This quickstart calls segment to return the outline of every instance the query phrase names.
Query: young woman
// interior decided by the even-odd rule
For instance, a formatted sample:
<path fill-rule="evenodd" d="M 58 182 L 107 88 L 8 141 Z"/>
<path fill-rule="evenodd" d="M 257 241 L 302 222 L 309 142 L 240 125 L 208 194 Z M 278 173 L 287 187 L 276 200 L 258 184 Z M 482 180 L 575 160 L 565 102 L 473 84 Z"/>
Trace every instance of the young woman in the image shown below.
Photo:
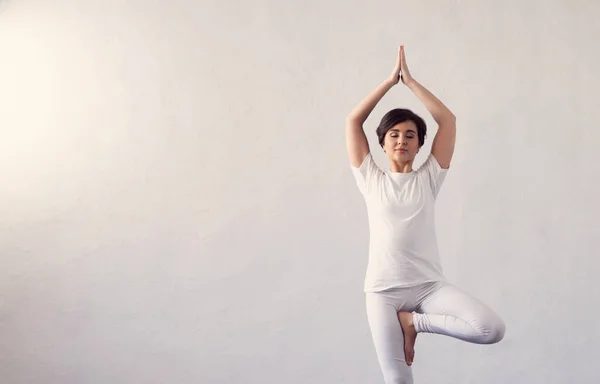
<path fill-rule="evenodd" d="M 387 384 L 413 383 L 411 366 L 414 358 L 414 345 L 418 333 L 436 333 L 479 344 L 496 343 L 504 337 L 505 327 L 503 320 L 486 305 L 449 283 L 444 277 L 439 259 L 434 220 L 434 204 L 451 162 L 455 144 L 456 118 L 448 108 L 411 76 L 406 63 L 404 47 L 400 45 L 396 64 L 390 76 L 364 99 L 346 118 L 347 147 L 351 168 L 359 189 L 366 202 L 370 233 L 369 258 L 364 287 L 368 320 L 378 360 Z M 383 116 L 376 131 L 380 145 L 390 161 L 390 170 L 381 170 L 374 161 L 362 126 L 379 101 L 400 80 L 420 99 L 438 125 L 430 153 L 422 165 L 415 170 L 413 164 L 416 155 L 423 145 L 426 135 L 426 125 L 422 118 L 407 109 L 393 109 Z"/>

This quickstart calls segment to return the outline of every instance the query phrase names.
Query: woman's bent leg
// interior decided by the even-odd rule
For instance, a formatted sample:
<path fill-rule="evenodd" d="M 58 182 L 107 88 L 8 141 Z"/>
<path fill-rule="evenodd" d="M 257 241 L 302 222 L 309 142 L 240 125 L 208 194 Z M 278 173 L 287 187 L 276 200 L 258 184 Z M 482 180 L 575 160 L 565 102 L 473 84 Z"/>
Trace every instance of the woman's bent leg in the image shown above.
<path fill-rule="evenodd" d="M 414 325 L 417 333 L 434 333 L 452 337 L 469 342 L 480 344 L 490 344 L 498 342 L 505 336 L 505 323 L 492 309 L 477 299 L 448 283 L 441 283 L 441 287 L 435 290 L 425 298 L 414 315 Z"/>

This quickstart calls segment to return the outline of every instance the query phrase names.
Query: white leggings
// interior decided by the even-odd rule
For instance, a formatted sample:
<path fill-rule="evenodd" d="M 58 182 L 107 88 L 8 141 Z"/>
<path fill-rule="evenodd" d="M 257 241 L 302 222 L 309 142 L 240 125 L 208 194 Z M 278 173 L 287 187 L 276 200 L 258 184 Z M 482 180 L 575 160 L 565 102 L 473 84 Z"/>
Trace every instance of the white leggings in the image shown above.
<path fill-rule="evenodd" d="M 433 282 L 405 288 L 396 288 L 380 292 L 366 292 L 367 316 L 377 356 L 386 384 L 413 384 L 412 368 L 405 363 L 403 333 L 397 316 L 398 312 L 413 312 L 415 328 L 418 333 L 431 333 L 449 336 L 472 343 L 483 344 L 490 344 L 498 342 L 504 337 L 505 325 L 502 319 L 486 305 L 447 282 Z"/>

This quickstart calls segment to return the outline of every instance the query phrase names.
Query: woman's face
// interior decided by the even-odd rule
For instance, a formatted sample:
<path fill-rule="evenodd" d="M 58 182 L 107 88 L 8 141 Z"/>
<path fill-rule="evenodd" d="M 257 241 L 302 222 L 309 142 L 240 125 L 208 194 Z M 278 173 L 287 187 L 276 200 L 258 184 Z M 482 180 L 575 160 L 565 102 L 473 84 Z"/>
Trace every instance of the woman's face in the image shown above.
<path fill-rule="evenodd" d="M 405 121 L 394 126 L 387 132 L 384 141 L 384 150 L 390 160 L 396 162 L 405 163 L 413 160 L 419 150 L 419 143 L 416 124 L 412 121 Z"/>

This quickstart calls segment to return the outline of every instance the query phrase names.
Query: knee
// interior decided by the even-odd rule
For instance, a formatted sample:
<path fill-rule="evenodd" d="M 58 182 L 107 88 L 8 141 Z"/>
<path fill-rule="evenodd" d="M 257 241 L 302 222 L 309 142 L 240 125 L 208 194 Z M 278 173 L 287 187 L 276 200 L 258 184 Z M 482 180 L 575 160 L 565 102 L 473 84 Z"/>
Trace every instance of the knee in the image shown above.
<path fill-rule="evenodd" d="M 492 344 L 497 343 L 503 339 L 505 335 L 506 327 L 504 322 L 500 317 L 496 317 L 486 322 L 484 326 L 480 328 L 481 338 L 481 344 Z"/>

